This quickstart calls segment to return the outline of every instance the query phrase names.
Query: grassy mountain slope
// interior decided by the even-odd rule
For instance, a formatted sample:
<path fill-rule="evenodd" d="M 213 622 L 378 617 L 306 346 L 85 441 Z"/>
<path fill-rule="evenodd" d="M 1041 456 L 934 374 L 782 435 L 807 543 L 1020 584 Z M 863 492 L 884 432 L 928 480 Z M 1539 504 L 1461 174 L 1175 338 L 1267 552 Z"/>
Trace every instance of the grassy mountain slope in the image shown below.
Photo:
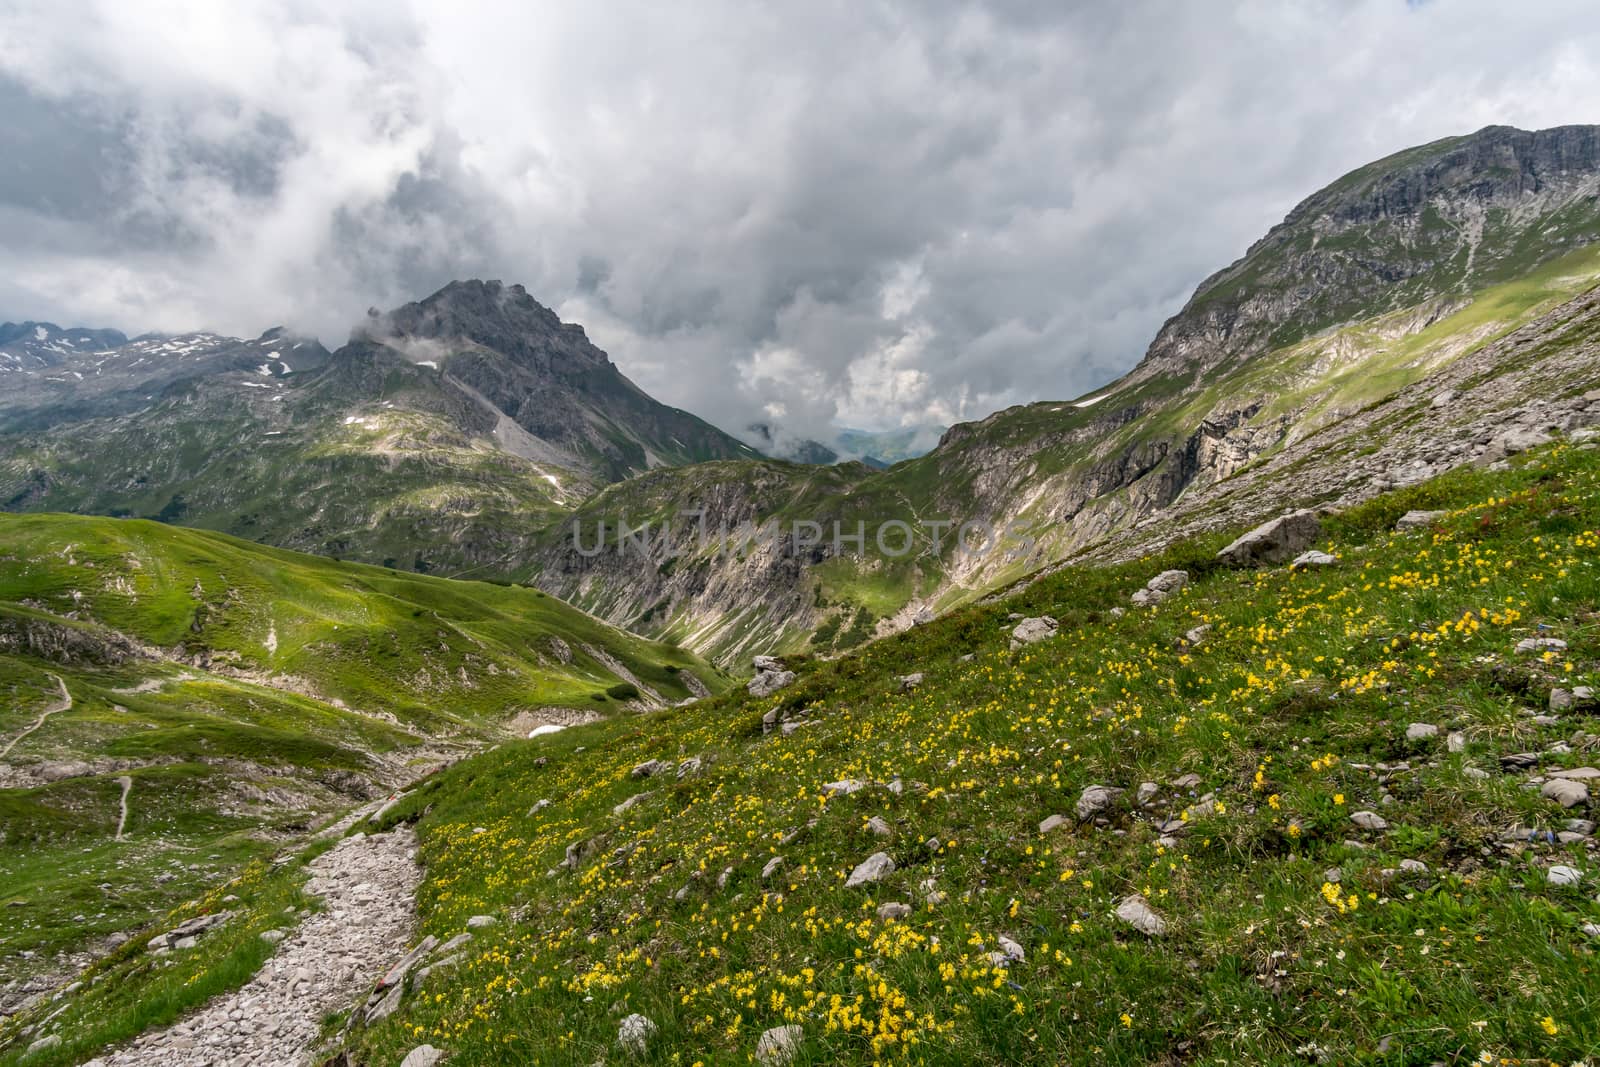
<path fill-rule="evenodd" d="M 1509 827 L 1560 829 L 1571 816 L 1496 762 L 1512 752 L 1542 752 L 1540 771 L 1584 764 L 1590 720 L 1570 713 L 1539 723 L 1549 689 L 1596 680 L 1600 467 L 1592 451 L 1565 451 L 1506 474 L 1463 473 L 1372 503 L 1329 524 L 1336 566 L 1308 573 L 1215 571 L 1215 538 L 1116 569 L 1060 574 L 1010 603 L 966 611 L 807 674 L 798 688 L 762 702 L 740 698 L 575 735 L 545 767 L 515 748 L 455 767 L 417 800 L 430 875 L 421 897 L 427 930 L 448 937 L 473 913 L 514 916 L 361 1046 L 367 1062 L 384 1062 L 425 1037 L 468 1064 L 520 1053 L 551 1063 L 589 1063 L 613 1049 L 619 1015 L 641 1010 L 663 1028 L 651 1061 L 743 1062 L 767 1027 L 805 1026 L 804 1062 L 1162 1062 L 1171 1060 L 1430 1062 L 1490 1053 L 1570 1062 L 1596 1048 L 1594 944 L 1579 928 L 1600 918 L 1590 892 L 1551 884 L 1546 868 L 1560 862 L 1596 877 L 1587 838 L 1563 846 L 1500 843 Z M 1110 615 L 1152 572 L 1177 563 L 1203 576 L 1184 597 L 1149 614 Z M 1016 652 L 1006 649 L 1007 611 L 1055 613 L 1063 636 Z M 628 780 L 635 762 L 691 756 L 707 761 L 706 773 L 663 788 Z M 1136 891 L 1168 920 L 1168 936 L 1146 940 L 1111 915 L 1119 899 Z M 1081 790 L 1097 783 L 1129 789 L 1102 826 L 1070 817 Z M 899 865 L 887 881 L 854 890 L 842 884 L 856 863 L 882 849 Z M 1450 511 L 1432 530 L 1389 534 L 1398 514 L 1420 504 Z M 594 840 L 594 854 L 575 871 L 546 876 L 570 843 Z M 1522 655 L 1512 646 L 1537 633 L 1568 641 L 1561 653 Z M 803 726 L 763 736 L 758 719 L 774 706 Z M 1389 830 L 1366 831 L 1350 819 L 1355 810 L 1381 810 Z M 1006 936 L 1026 959 L 999 967 L 990 958 Z M 848 778 L 879 785 L 831 797 L 824 784 Z M 912 907 L 905 920 L 880 920 L 877 907 L 898 900 Z M 1161 786 L 1147 809 L 1130 802 L 1141 780 Z M 1176 843 L 1158 843 L 1161 817 L 1180 820 Z M 1407 740 L 1410 722 L 1439 726 L 1437 738 Z M 522 802 L 546 794 L 558 803 L 530 818 Z M 927 676 L 906 694 L 894 677 L 914 668 Z M 618 817 L 611 806 L 644 789 L 651 795 Z M 1214 629 L 1197 649 L 1181 635 L 1203 623 Z M 1040 834 L 1039 821 L 1065 811 L 1064 827 Z M 890 825 L 887 838 L 865 826 L 874 815 Z"/>
<path fill-rule="evenodd" d="M 763 701 L 736 694 L 647 717 L 594 724 L 540 743 L 510 744 L 438 773 L 389 817 L 417 821 L 429 874 L 419 898 L 423 931 L 448 939 L 474 914 L 496 915 L 455 968 L 435 970 L 389 1020 L 354 1034 L 353 1063 L 392 1063 L 424 1040 L 447 1050 L 454 1064 L 588 1064 L 615 1056 L 620 1017 L 641 1011 L 659 1027 L 645 1062 L 746 1063 L 767 1028 L 803 1027 L 797 1063 L 1234 1062 L 1470 1062 L 1480 1056 L 1573 1063 L 1597 1048 L 1594 879 L 1593 831 L 1537 789 L 1600 747 L 1584 707 L 1544 714 L 1551 691 L 1600 681 L 1600 456 L 1593 445 L 1545 450 L 1503 471 L 1461 470 L 1327 519 L 1323 544 L 1338 562 L 1308 571 L 1219 569 L 1220 533 L 1114 568 L 1071 568 L 1000 604 L 967 608 L 834 662 L 802 666 L 799 683 Z M 1195 576 L 1183 595 L 1151 610 L 1117 613 L 1153 573 L 1176 565 Z M 1059 636 L 1015 651 L 1006 646 L 1018 613 L 1059 618 Z M 1114 913 L 1129 894 L 1140 894 L 1167 924 L 1163 936 L 1142 935 Z M 88 1025 L 109 992 L 96 988 L 69 1002 L 62 1029 Z M 845 885 L 856 864 L 882 850 L 896 867 L 876 884 Z M 1126 789 L 1096 816 L 1073 817 L 1083 791 L 1094 784 Z M 636 764 L 693 758 L 699 771 L 637 781 Z M 1390 533 L 1401 513 L 1422 506 L 1446 513 L 1427 528 Z M 1527 637 L 1559 638 L 1566 647 L 1518 651 Z M 571 845 L 584 846 L 573 870 L 559 868 Z M 896 677 L 911 669 L 924 676 L 909 692 Z M 774 711 L 789 728 L 762 731 Z"/>
<path fill-rule="evenodd" d="M 0 903 L 8 920 L 0 942 L 0 983 L 63 968 L 114 934 L 131 932 L 224 873 L 293 839 L 334 812 L 382 794 L 441 761 L 544 722 L 578 721 L 722 689 L 727 681 L 687 652 L 626 635 L 537 591 L 484 583 L 454 582 L 264 548 L 221 535 L 141 521 L 42 515 L 0 517 L 0 752 Z M 129 813 L 118 841 L 123 778 L 129 781 Z M 56 710 L 64 686 L 72 704 Z"/>

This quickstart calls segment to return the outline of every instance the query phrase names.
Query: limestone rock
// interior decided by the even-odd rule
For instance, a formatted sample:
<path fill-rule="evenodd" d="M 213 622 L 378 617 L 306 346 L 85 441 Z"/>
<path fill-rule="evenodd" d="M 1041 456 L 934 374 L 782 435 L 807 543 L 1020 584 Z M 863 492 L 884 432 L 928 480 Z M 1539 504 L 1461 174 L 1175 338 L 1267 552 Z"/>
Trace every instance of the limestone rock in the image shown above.
<path fill-rule="evenodd" d="M 1583 782 L 1567 778 L 1552 778 L 1541 787 L 1540 794 L 1546 799 L 1554 801 L 1564 808 L 1574 808 L 1589 801 L 1589 789 Z"/>
<path fill-rule="evenodd" d="M 1383 817 L 1374 812 L 1367 810 L 1353 812 L 1350 818 L 1353 823 L 1363 829 L 1374 831 L 1383 831 L 1388 829 L 1388 823 Z"/>
<path fill-rule="evenodd" d="M 786 1025 L 764 1031 L 758 1040 L 755 1055 L 757 1062 L 763 1067 L 788 1067 L 798 1054 L 804 1041 L 804 1028 L 798 1025 Z"/>
<path fill-rule="evenodd" d="M 786 670 L 764 671 L 753 678 L 747 684 L 747 690 L 750 695 L 760 698 L 768 696 L 790 685 L 796 680 L 797 676 L 794 672 Z"/>
<path fill-rule="evenodd" d="M 1404 531 L 1427 527 L 1446 517 L 1448 512 L 1440 510 L 1412 510 L 1405 513 L 1396 523 L 1395 531 Z"/>
<path fill-rule="evenodd" d="M 1218 559 L 1231 566 L 1244 567 L 1283 563 L 1310 548 L 1321 534 L 1321 525 L 1314 512 L 1302 509 L 1269 521 L 1243 535 L 1218 553 Z"/>
<path fill-rule="evenodd" d="M 1075 811 L 1079 820 L 1085 820 L 1110 809 L 1125 791 L 1120 788 L 1101 785 L 1091 785 L 1083 790 L 1075 806 Z"/>
<path fill-rule="evenodd" d="M 1041 616 L 1024 619 L 1013 628 L 1011 645 L 1013 649 L 1057 636 L 1059 624 L 1052 616 Z"/>
<path fill-rule="evenodd" d="M 1554 865 L 1547 870 L 1547 880 L 1551 885 L 1560 886 L 1575 886 L 1580 884 L 1583 879 L 1582 872 L 1576 868 L 1566 865 Z"/>
<path fill-rule="evenodd" d="M 1138 894 L 1133 894 L 1124 898 L 1119 904 L 1116 910 L 1117 917 L 1148 937 L 1160 937 L 1166 933 L 1167 927 L 1165 920 L 1150 907 L 1144 897 Z"/>
<path fill-rule="evenodd" d="M 1155 606 L 1178 592 L 1188 584 L 1189 576 L 1186 571 L 1174 569 L 1162 572 L 1149 580 L 1144 588 L 1135 592 L 1130 599 L 1133 604 L 1143 607 Z"/>
<path fill-rule="evenodd" d="M 846 889 L 877 882 L 892 873 L 896 868 L 895 862 L 887 853 L 877 852 L 858 865 L 852 872 L 846 882 Z"/>
<path fill-rule="evenodd" d="M 618 1043 L 625 1052 L 635 1057 L 643 1057 L 647 1053 L 649 1041 L 658 1031 L 657 1025 L 643 1014 L 634 1013 L 623 1019 L 619 1027 Z"/>

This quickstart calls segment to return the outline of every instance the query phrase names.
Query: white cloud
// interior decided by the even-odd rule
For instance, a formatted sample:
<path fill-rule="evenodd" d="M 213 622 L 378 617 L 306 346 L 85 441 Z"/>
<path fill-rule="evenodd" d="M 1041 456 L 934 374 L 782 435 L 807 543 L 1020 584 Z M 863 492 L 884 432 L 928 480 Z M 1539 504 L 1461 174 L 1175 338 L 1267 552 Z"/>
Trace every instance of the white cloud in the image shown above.
<path fill-rule="evenodd" d="M 738 428 L 777 403 L 797 427 L 977 417 L 1008 402 L 1082 395 L 1128 367 L 1197 281 L 1237 255 L 1300 198 L 1349 169 L 1402 147 L 1496 123 L 1535 127 L 1600 119 L 1600 28 L 1579 0 L 1529 6 L 1477 0 L 1410 6 L 1392 2 L 1076 5 L 1009 3 L 615 4 L 169 2 L 14 0 L 0 9 L 0 100 L 20 138 L 12 159 L 0 161 L 0 314 L 146 329 L 208 327 L 247 334 L 284 321 L 338 342 L 369 305 L 395 305 L 467 274 L 522 282 L 541 300 L 584 324 L 623 369 L 660 398 Z"/>

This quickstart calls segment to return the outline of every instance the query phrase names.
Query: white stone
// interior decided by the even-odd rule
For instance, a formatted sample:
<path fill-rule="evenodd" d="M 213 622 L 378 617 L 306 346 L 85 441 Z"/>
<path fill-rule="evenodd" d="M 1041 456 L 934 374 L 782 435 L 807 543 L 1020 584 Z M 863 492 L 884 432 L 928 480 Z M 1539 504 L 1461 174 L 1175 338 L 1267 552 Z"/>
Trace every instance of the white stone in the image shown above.
<path fill-rule="evenodd" d="M 1141 895 L 1134 894 L 1126 897 L 1120 902 L 1116 910 L 1117 917 L 1145 935 L 1152 937 L 1164 936 L 1167 928 L 1165 920 L 1151 908 Z"/>
<path fill-rule="evenodd" d="M 804 1041 L 804 1028 L 798 1025 L 787 1025 L 766 1030 L 758 1040 L 755 1056 L 760 1067 L 787 1067 L 797 1056 Z"/>
<path fill-rule="evenodd" d="M 1397 522 L 1395 528 L 1398 532 L 1430 526 L 1447 516 L 1448 512 L 1439 510 L 1412 510 L 1404 514 Z"/>
<path fill-rule="evenodd" d="M 1125 791 L 1120 788 L 1101 785 L 1091 785 L 1083 790 L 1075 806 L 1075 811 L 1079 819 L 1087 819 L 1111 808 Z"/>
<path fill-rule="evenodd" d="M 1550 884 L 1558 886 L 1576 886 L 1582 882 L 1583 876 L 1581 871 L 1573 867 L 1565 865 L 1556 865 L 1549 868 L 1547 872 L 1547 879 Z"/>
<path fill-rule="evenodd" d="M 1564 808 L 1572 808 L 1589 801 L 1589 788 L 1582 782 L 1567 778 L 1552 778 L 1542 786 L 1540 792 L 1543 798 L 1557 802 Z"/>
<path fill-rule="evenodd" d="M 640 1014 L 635 1013 L 624 1018 L 619 1026 L 618 1042 L 624 1051 L 636 1057 L 641 1057 L 646 1054 L 649 1041 L 657 1032 L 658 1028 L 650 1019 Z"/>
<path fill-rule="evenodd" d="M 879 852 L 869 857 L 855 868 L 846 882 L 846 889 L 877 882 L 892 873 L 896 868 L 895 862 L 887 853 Z"/>

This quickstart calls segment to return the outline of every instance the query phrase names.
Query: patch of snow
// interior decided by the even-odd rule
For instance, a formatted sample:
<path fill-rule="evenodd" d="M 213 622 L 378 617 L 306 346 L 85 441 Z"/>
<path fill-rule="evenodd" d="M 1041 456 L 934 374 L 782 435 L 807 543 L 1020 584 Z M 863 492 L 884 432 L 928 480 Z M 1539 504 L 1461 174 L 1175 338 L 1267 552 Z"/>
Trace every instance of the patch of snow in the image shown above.
<path fill-rule="evenodd" d="M 244 381 L 239 384 L 247 387 L 269 389 L 274 388 L 270 383 L 259 383 L 251 381 Z"/>
<path fill-rule="evenodd" d="M 416 362 L 416 366 L 426 367 L 432 369 L 437 369 L 438 365 L 435 361 L 427 360 Z"/>
<path fill-rule="evenodd" d="M 1074 402 L 1073 406 L 1077 408 L 1087 408 L 1103 400 L 1108 394 L 1102 394 L 1097 396 Z"/>
<path fill-rule="evenodd" d="M 49 338 L 49 332 L 44 326 L 36 326 L 34 332 L 36 340 L 43 341 Z"/>
<path fill-rule="evenodd" d="M 528 735 L 530 739 L 559 732 L 565 729 L 564 725 L 550 723 L 539 726 L 530 731 Z"/>

